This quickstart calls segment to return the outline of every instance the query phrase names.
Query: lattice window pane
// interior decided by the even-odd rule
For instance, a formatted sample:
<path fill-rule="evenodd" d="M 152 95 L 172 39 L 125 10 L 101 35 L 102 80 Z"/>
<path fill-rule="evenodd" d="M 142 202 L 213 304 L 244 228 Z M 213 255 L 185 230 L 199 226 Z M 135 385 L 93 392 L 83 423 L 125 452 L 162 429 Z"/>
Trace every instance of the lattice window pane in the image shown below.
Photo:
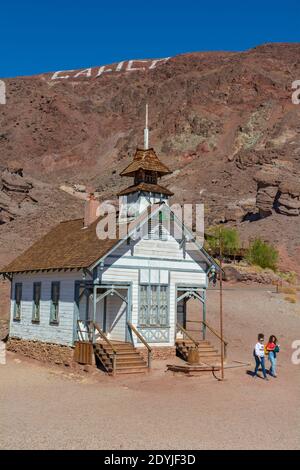
<path fill-rule="evenodd" d="M 60 288 L 60 283 L 58 282 L 52 282 L 51 291 L 51 311 L 50 322 L 57 323 L 58 323 L 59 306 Z"/>
<path fill-rule="evenodd" d="M 41 283 L 34 283 L 33 288 L 33 321 L 39 321 L 40 317 L 40 309 L 41 289 Z"/>
<path fill-rule="evenodd" d="M 159 293 L 158 286 L 151 285 L 150 288 L 151 288 L 150 293 L 150 325 L 154 325 L 158 324 L 158 317 L 159 297 Z"/>
<path fill-rule="evenodd" d="M 148 307 L 147 290 L 147 286 L 145 285 L 141 285 L 140 288 L 140 303 L 139 320 L 139 324 L 143 325 L 147 325 L 148 321 Z"/>
<path fill-rule="evenodd" d="M 15 286 L 15 298 L 14 315 L 14 319 L 16 320 L 20 320 L 21 314 L 21 309 L 22 291 L 22 283 L 16 283 Z"/>
<path fill-rule="evenodd" d="M 141 285 L 140 288 L 139 315 L 139 325 L 148 326 L 167 326 L 168 322 L 168 286 L 163 286 L 151 284 L 149 285 Z"/>
<path fill-rule="evenodd" d="M 163 326 L 167 325 L 168 311 L 168 298 L 167 291 L 168 293 L 167 286 L 160 286 L 160 306 L 159 323 L 162 327 Z"/>

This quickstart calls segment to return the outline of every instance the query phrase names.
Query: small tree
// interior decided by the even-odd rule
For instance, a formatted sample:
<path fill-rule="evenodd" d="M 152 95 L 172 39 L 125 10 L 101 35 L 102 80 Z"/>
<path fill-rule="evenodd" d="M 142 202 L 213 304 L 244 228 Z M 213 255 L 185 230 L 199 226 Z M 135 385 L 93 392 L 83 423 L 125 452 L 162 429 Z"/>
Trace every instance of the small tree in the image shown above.
<path fill-rule="evenodd" d="M 264 269 L 269 268 L 275 270 L 277 265 L 279 255 L 277 249 L 272 245 L 264 241 L 257 237 L 250 245 L 246 255 L 246 259 L 252 264 L 257 265 Z"/>
<path fill-rule="evenodd" d="M 206 235 L 207 242 L 212 251 L 213 251 L 217 254 L 220 249 L 220 244 L 224 255 L 231 255 L 235 256 L 240 248 L 240 240 L 238 231 L 234 228 L 229 228 L 220 226 L 216 226 L 209 229 Z"/>

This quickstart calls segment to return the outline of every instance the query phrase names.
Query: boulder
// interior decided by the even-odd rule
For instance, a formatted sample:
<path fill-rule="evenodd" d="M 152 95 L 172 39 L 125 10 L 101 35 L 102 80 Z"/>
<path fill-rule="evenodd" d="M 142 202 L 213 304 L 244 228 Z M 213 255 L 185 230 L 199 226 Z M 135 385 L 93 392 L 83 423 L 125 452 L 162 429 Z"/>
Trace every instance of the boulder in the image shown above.
<path fill-rule="evenodd" d="M 266 186 L 264 187 L 259 187 L 257 191 L 256 204 L 257 207 L 261 216 L 265 217 L 263 216 L 271 215 L 272 213 L 273 208 L 275 199 L 278 192 L 278 187 L 276 186 Z"/>
<path fill-rule="evenodd" d="M 236 268 L 229 266 L 227 266 L 223 268 L 224 275 L 223 279 L 225 280 L 223 281 L 232 281 L 236 282 L 241 281 L 243 277 Z"/>
<path fill-rule="evenodd" d="M 300 187 L 299 176 L 294 172 L 292 167 L 286 165 L 282 164 L 272 165 L 265 165 L 254 177 L 257 183 L 257 188 L 256 205 L 259 211 L 260 215 L 264 217 L 270 215 L 274 209 L 275 210 L 283 215 L 292 216 L 296 216 L 300 215 Z"/>
<path fill-rule="evenodd" d="M 300 185 L 299 181 L 293 178 L 283 181 L 279 186 L 280 196 L 278 200 L 278 211 L 282 214 L 292 216 L 296 216 L 300 215 Z"/>
<path fill-rule="evenodd" d="M 31 188 L 32 190 L 32 184 L 28 182 L 17 172 L 12 173 L 7 169 L 1 174 L 2 184 L 3 188 L 9 191 L 28 192 Z"/>
<path fill-rule="evenodd" d="M 225 209 L 225 221 L 228 222 L 232 221 L 234 222 L 241 221 L 245 215 L 245 212 L 240 206 L 236 205 L 231 205 L 226 208 Z"/>

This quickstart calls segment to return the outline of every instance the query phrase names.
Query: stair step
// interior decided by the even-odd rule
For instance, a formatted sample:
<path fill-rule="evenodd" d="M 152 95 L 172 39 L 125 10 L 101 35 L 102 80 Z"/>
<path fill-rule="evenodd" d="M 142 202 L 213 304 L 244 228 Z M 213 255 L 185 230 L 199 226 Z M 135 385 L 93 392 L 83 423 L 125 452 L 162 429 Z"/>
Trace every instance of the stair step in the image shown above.
<path fill-rule="evenodd" d="M 126 359 L 143 359 L 143 358 L 140 354 L 136 352 L 131 353 L 127 353 L 123 352 L 125 353 L 117 353 L 117 358 Z M 112 358 L 113 356 L 111 353 L 110 357 Z"/>
<path fill-rule="evenodd" d="M 112 346 L 116 349 L 125 349 L 127 348 L 134 349 L 134 346 L 130 343 L 115 343 L 111 342 Z M 106 348 L 111 347 L 108 343 L 99 343 L 97 344 L 101 345 Z"/>
<path fill-rule="evenodd" d="M 135 353 L 132 354 L 128 353 L 121 354 L 117 353 L 116 356 L 119 360 L 119 358 L 123 360 L 134 360 L 138 359 L 140 360 L 144 360 L 144 358 L 141 354 Z M 113 355 L 109 356 L 112 358 L 113 358 Z"/>
<path fill-rule="evenodd" d="M 218 352 L 217 350 L 212 350 L 214 351 L 202 352 L 200 353 L 199 351 L 199 355 L 202 357 L 208 357 L 213 356 L 219 353 Z"/>
<path fill-rule="evenodd" d="M 127 364 L 118 364 L 118 362 L 116 368 L 118 372 L 118 370 L 133 369 L 147 369 L 147 366 L 144 364 L 138 364 L 131 366 L 133 365 Z"/>
<path fill-rule="evenodd" d="M 212 345 L 210 341 L 206 340 L 199 340 L 198 343 L 198 349 L 200 361 L 215 361 L 220 359 L 220 355 L 217 349 Z M 194 343 L 190 340 L 186 339 L 176 339 L 176 347 L 177 351 L 186 362 L 188 360 L 189 350 L 195 347 Z"/>
<path fill-rule="evenodd" d="M 94 344 L 94 352 L 97 357 L 103 365 L 109 374 L 112 374 L 113 364 L 113 356 L 114 358 L 113 347 L 116 351 L 116 374 L 123 374 L 144 373 L 148 371 L 147 364 L 143 357 L 136 349 L 131 343 L 126 343 L 112 342 L 112 347 L 105 342 L 102 341 Z"/>
<path fill-rule="evenodd" d="M 192 342 L 194 341 L 183 339 L 176 339 L 176 343 L 195 344 Z M 198 340 L 200 341 L 195 341 L 200 345 L 209 344 L 207 345 L 211 344 L 208 340 Z"/>
<path fill-rule="evenodd" d="M 128 352 L 135 352 L 135 348 L 131 347 L 132 348 L 127 347 L 125 348 L 115 348 L 115 349 L 117 353 Z M 111 347 L 107 347 L 103 346 L 102 348 L 100 345 L 99 349 L 107 351 L 113 352 L 113 349 Z"/>
<path fill-rule="evenodd" d="M 117 368 L 120 365 L 129 365 L 136 364 L 145 366 L 147 365 L 145 361 L 144 362 L 141 358 L 133 359 L 121 359 L 117 358 Z"/>
<path fill-rule="evenodd" d="M 206 356 L 208 357 L 202 356 L 203 360 L 204 358 L 206 362 L 206 360 L 215 359 L 221 359 L 221 358 L 220 354 L 214 354 L 216 355 Z M 201 361 L 201 357 L 200 355 L 200 359 Z"/>
<path fill-rule="evenodd" d="M 134 368 L 122 369 L 117 369 L 117 371 L 116 371 L 118 375 L 121 374 L 133 374 L 142 373 L 146 373 L 148 372 L 148 368 L 146 366 L 145 368 L 139 369 Z"/>

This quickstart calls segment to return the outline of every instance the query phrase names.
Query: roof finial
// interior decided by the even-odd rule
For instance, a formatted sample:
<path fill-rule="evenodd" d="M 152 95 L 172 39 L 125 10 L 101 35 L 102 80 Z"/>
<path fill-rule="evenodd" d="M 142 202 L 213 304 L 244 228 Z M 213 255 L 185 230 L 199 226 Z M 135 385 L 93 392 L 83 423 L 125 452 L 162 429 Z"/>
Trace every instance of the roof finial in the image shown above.
<path fill-rule="evenodd" d="M 149 146 L 149 137 L 148 120 L 148 104 L 146 104 L 146 115 L 145 120 L 146 120 L 144 132 L 144 149 L 147 150 L 148 150 Z"/>

